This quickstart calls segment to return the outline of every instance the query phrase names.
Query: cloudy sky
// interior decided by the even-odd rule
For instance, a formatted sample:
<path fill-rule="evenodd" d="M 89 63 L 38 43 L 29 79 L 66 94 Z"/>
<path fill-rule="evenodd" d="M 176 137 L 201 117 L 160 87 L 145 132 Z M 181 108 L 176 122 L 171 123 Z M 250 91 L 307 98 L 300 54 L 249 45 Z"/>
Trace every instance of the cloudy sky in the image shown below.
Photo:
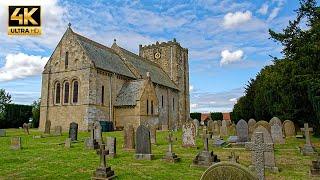
<path fill-rule="evenodd" d="M 110 47 L 115 37 L 118 44 L 132 51 L 137 53 L 139 43 L 144 45 L 158 41 L 167 41 L 176 38 L 182 46 L 189 49 L 190 82 L 191 100 L 191 111 L 196 112 L 230 111 L 239 97 L 243 95 L 243 91 L 246 84 L 262 67 L 271 63 L 269 55 L 280 57 L 281 46 L 269 39 L 268 28 L 279 31 L 288 25 L 288 20 L 295 18 L 294 10 L 298 8 L 299 4 L 297 0 L 249 0 L 245 1 L 233 0 L 173 0 L 141 1 L 137 0 L 97 1 L 88 0 L 82 1 L 74 0 L 70 1 L 48 0 L 0 0 L 0 88 L 4 88 L 12 95 L 14 103 L 29 104 L 40 98 L 41 80 L 41 73 L 44 66 L 67 27 L 68 22 L 72 23 L 73 30 Z M 7 32 L 8 5 L 42 5 L 42 21 L 43 35 L 36 37 L 8 37 Z"/>

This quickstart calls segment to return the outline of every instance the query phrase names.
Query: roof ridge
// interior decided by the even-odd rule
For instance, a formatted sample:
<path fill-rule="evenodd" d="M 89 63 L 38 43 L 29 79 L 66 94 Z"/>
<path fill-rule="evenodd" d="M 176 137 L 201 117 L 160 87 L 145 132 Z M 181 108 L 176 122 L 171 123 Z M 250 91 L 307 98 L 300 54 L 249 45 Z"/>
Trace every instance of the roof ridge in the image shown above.
<path fill-rule="evenodd" d="M 113 52 L 116 52 L 111 48 L 107 47 L 107 46 L 93 40 L 89 39 L 89 38 L 79 34 L 75 32 L 73 32 L 74 34 L 81 38 L 82 38 L 89 43 L 91 43 L 96 46 L 102 48 L 109 50 Z"/>

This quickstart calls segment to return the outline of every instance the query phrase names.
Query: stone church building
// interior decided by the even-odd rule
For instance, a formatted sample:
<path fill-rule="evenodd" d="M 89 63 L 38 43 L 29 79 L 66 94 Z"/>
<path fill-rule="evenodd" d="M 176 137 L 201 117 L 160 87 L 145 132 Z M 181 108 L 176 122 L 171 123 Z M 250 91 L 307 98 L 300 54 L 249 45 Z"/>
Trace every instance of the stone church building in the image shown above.
<path fill-rule="evenodd" d="M 51 123 L 51 129 L 56 126 L 62 126 L 63 130 L 68 130 L 70 122 L 76 122 L 79 126 L 79 130 L 87 130 L 89 124 L 95 121 L 112 121 L 114 128 L 121 129 L 127 124 L 131 124 L 135 127 L 143 123 L 147 123 L 164 129 L 178 127 L 189 118 L 189 82 L 188 49 L 181 47 L 176 40 L 144 46 L 139 45 L 139 55 L 131 52 L 121 47 L 114 42 L 111 48 L 105 46 L 76 33 L 69 26 L 58 44 L 44 68 L 42 75 L 42 83 L 40 117 L 40 130 L 45 130 L 45 123 Z"/>

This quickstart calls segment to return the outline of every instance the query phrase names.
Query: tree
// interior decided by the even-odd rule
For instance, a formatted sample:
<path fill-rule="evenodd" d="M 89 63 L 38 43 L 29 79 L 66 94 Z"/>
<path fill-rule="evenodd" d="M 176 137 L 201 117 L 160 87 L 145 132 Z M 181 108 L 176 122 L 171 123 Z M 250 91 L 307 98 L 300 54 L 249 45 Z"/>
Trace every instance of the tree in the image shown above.
<path fill-rule="evenodd" d="M 33 117 L 32 123 L 34 128 L 35 128 L 39 127 L 40 111 L 40 99 L 38 100 L 33 102 L 31 106 L 32 106 L 32 119 Z"/>
<path fill-rule="evenodd" d="M 11 103 L 11 95 L 8 93 L 6 93 L 5 89 L 0 89 L 0 114 L 4 112 L 4 109 L 5 105 Z"/>

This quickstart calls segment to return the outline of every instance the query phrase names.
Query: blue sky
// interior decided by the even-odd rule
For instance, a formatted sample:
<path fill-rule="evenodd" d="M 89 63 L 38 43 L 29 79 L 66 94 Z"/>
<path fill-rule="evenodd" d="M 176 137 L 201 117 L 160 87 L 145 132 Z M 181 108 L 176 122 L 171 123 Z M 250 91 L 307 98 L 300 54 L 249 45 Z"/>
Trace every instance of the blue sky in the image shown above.
<path fill-rule="evenodd" d="M 203 112 L 224 111 L 230 111 L 238 98 L 243 95 L 243 89 L 248 81 L 256 75 L 263 66 L 271 64 L 271 59 L 269 55 L 281 57 L 281 46 L 269 39 L 268 28 L 279 31 L 287 26 L 288 20 L 296 18 L 294 10 L 299 7 L 298 1 L 280 0 L 251 0 L 245 1 L 217 0 L 207 1 L 203 0 L 181 1 L 176 0 L 144 1 L 134 0 L 124 1 L 95 1 L 87 0 L 83 1 L 33 0 L 1 0 L 0 5 L 0 62 L 0 88 L 4 88 L 12 95 L 14 103 L 29 104 L 40 97 L 42 69 L 67 27 L 68 22 L 72 23 L 72 30 L 110 47 L 115 37 L 118 44 L 132 51 L 137 53 L 139 44 L 145 45 L 159 41 L 167 41 L 176 38 L 181 45 L 189 50 L 190 84 L 191 111 Z M 39 37 L 8 37 L 7 32 L 7 5 L 42 5 L 42 20 L 43 34 Z"/>

